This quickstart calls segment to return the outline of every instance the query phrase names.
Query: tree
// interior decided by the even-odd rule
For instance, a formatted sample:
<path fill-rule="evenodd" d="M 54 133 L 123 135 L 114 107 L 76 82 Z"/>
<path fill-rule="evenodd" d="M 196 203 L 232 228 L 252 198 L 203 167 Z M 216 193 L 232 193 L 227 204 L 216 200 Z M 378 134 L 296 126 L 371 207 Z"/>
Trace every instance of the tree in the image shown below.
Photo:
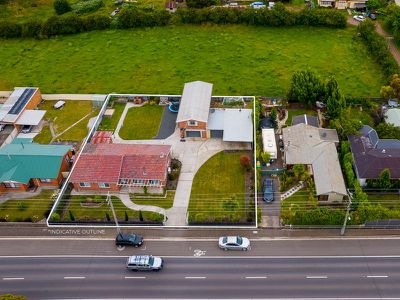
<path fill-rule="evenodd" d="M 71 7 L 68 1 L 69 0 L 55 0 L 53 4 L 55 10 L 58 15 L 61 15 L 70 11 L 71 11 Z"/>
<path fill-rule="evenodd" d="M 129 220 L 129 218 L 126 210 L 125 212 L 124 210 L 125 220 L 127 223 Z"/>
<path fill-rule="evenodd" d="M 140 222 L 143 222 L 144 221 L 143 214 L 141 210 L 139 210 L 139 218 Z"/>
<path fill-rule="evenodd" d="M 264 163 L 268 163 L 270 159 L 271 156 L 269 152 L 262 152 L 261 154 L 262 160 L 263 158 Z"/>
<path fill-rule="evenodd" d="M 68 212 L 69 212 L 69 217 L 71 221 L 75 221 L 75 218 L 73 213 L 70 209 Z"/>
<path fill-rule="evenodd" d="M 325 86 L 325 94 L 323 99 L 326 104 L 327 110 L 327 114 L 331 119 L 336 118 L 340 116 L 342 112 L 346 107 L 346 103 L 345 99 L 340 93 L 336 79 L 334 77 L 330 77 L 327 82 Z"/>
<path fill-rule="evenodd" d="M 274 127 L 276 127 L 277 111 L 276 107 L 273 107 L 273 108 L 270 113 L 270 117 L 272 122 L 273 122 Z"/>
<path fill-rule="evenodd" d="M 336 129 L 341 139 L 347 139 L 347 136 L 350 135 L 356 134 L 358 131 L 362 126 L 362 122 L 351 117 L 351 113 L 350 108 L 346 108 L 346 109 L 342 111 L 341 115 L 337 118 L 330 120 L 329 125 L 330 128 Z"/>
<path fill-rule="evenodd" d="M 379 137 L 383 139 L 400 139 L 400 128 L 393 125 L 394 124 L 389 124 L 385 122 L 382 122 L 376 126 L 376 130 L 378 134 Z"/>
<path fill-rule="evenodd" d="M 106 219 L 108 222 L 112 220 L 111 219 L 110 216 L 108 212 L 105 212 Z"/>
<path fill-rule="evenodd" d="M 382 170 L 382 171 L 379 177 L 379 188 L 383 189 L 384 190 L 388 190 L 392 187 L 391 180 L 390 170 L 386 168 L 387 169 Z"/>
<path fill-rule="evenodd" d="M 293 170 L 295 177 L 299 180 L 301 176 L 305 171 L 305 166 L 302 164 L 297 164 L 293 166 Z"/>
<path fill-rule="evenodd" d="M 393 88 L 389 85 L 390 86 L 382 86 L 380 90 L 380 95 L 381 93 L 382 98 L 389 99 L 394 97 L 394 92 Z"/>
<path fill-rule="evenodd" d="M 216 0 L 187 0 L 186 2 L 188 7 L 191 8 L 202 8 L 211 6 L 216 4 Z"/>
<path fill-rule="evenodd" d="M 247 155 L 241 155 L 240 158 L 240 162 L 241 166 L 247 170 L 249 170 L 250 169 L 251 161 L 249 156 Z"/>
<path fill-rule="evenodd" d="M 324 95 L 324 84 L 314 72 L 308 70 L 304 71 L 295 72 L 292 77 L 291 85 L 287 95 L 290 100 L 299 102 L 303 103 L 307 105 L 314 105 L 316 101 L 320 101 Z"/>
<path fill-rule="evenodd" d="M 391 80 L 388 86 L 382 86 L 380 92 L 380 93 L 382 97 L 387 99 L 392 98 L 400 98 L 400 78 L 398 74 L 394 74 L 393 76 L 392 74 Z"/>

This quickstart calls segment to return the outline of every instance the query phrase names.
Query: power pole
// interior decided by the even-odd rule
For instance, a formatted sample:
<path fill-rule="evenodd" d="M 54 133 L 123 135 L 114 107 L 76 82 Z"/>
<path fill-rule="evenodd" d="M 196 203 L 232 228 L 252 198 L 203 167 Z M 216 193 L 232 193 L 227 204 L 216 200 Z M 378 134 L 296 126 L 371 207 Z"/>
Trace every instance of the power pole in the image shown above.
<path fill-rule="evenodd" d="M 121 232 L 120 229 L 118 222 L 118 221 L 113 205 L 111 197 L 109 192 L 108 191 L 106 200 L 108 204 L 109 205 L 110 205 L 113 215 L 113 217 L 115 221 L 116 226 L 118 234 Z"/>
<path fill-rule="evenodd" d="M 347 223 L 350 217 L 349 217 L 352 201 L 352 193 L 347 188 L 348 197 L 349 195 L 349 200 L 345 217 L 344 223 L 341 230 L 340 235 L 344 235 Z"/>

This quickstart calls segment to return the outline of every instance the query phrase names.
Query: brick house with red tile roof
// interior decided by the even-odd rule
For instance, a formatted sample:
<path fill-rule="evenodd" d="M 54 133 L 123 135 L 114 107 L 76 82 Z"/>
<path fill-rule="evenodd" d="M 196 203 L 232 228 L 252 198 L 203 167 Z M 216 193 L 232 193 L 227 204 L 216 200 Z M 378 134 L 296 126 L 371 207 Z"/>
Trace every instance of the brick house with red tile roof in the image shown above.
<path fill-rule="evenodd" d="M 171 146 L 165 145 L 112 144 L 101 144 L 87 144 L 76 164 L 71 176 L 70 181 L 73 185 L 75 190 L 82 191 L 118 191 L 124 187 L 129 188 L 129 192 L 135 192 L 142 193 L 145 186 L 150 193 L 160 193 L 166 185 L 168 169 L 171 159 Z"/>

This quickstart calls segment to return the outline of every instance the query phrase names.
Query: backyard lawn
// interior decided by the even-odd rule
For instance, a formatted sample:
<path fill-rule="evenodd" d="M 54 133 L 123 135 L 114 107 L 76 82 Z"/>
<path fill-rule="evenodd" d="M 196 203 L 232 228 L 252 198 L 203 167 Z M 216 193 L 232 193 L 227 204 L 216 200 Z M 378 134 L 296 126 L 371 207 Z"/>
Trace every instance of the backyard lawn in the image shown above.
<path fill-rule="evenodd" d="M 133 107 L 129 109 L 124 120 L 123 126 L 121 128 L 119 132 L 119 136 L 123 139 L 128 140 L 137 140 L 152 139 L 157 135 L 161 120 L 163 112 L 164 107 L 159 105 L 145 105 L 140 107 Z"/>
<path fill-rule="evenodd" d="M 311 27 L 274 28 L 236 25 L 206 25 L 202 26 L 184 25 L 141 29 L 97 31 L 42 40 L 30 39 L 10 39 L 1 41 L 0 56 L 0 90 L 9 90 L 16 86 L 39 86 L 44 93 L 145 93 L 180 94 L 186 81 L 203 80 L 214 84 L 213 95 L 249 95 L 282 96 L 286 94 L 293 72 L 312 68 L 324 78 L 334 74 L 344 95 L 356 96 L 379 96 L 379 91 L 385 80 L 380 68 L 368 54 L 364 45 L 353 39 L 356 30 L 353 26 L 346 29 L 334 29 Z"/>
<path fill-rule="evenodd" d="M 114 108 L 114 112 L 111 118 L 103 118 L 99 127 L 98 130 L 109 131 L 115 131 L 121 116 L 126 105 L 126 103 L 119 103 L 115 102 L 112 108 L 113 110 Z"/>
<path fill-rule="evenodd" d="M 60 220 L 65 221 L 89 221 L 106 222 L 108 217 L 113 222 L 113 214 L 111 208 L 106 202 L 106 196 L 97 195 L 93 196 L 72 196 L 69 204 L 65 211 L 65 216 Z M 140 221 L 139 211 L 134 211 L 128 208 L 121 202 L 119 198 L 112 196 L 112 199 L 115 212 L 119 221 L 123 221 L 127 222 L 132 221 Z M 142 215 L 145 222 L 150 220 L 161 222 L 163 221 L 164 217 L 158 213 L 142 211 Z M 89 197 L 91 200 L 87 200 Z"/>
<path fill-rule="evenodd" d="M 240 164 L 240 156 L 244 153 L 231 153 L 219 152 L 208 160 L 198 171 L 195 175 L 193 182 L 190 198 L 189 209 L 189 222 L 246 222 L 245 197 L 245 172 L 243 168 Z"/>
<path fill-rule="evenodd" d="M 175 193 L 175 191 L 167 191 L 167 194 L 165 198 L 161 197 L 153 197 L 149 198 L 149 197 L 145 198 L 138 196 L 131 196 L 131 199 L 133 203 L 140 205 L 148 205 L 157 206 L 166 209 L 170 208 L 174 205 L 173 204 Z"/>
<path fill-rule="evenodd" d="M 51 197 L 54 192 L 53 190 L 45 190 L 37 196 L 31 198 L 23 199 L 12 199 L 0 204 L 0 221 L 14 222 L 18 222 L 25 221 L 32 222 L 30 221 L 36 222 L 46 218 L 45 214 L 49 212 L 52 206 L 53 202 Z"/>
<path fill-rule="evenodd" d="M 98 109 L 93 109 L 91 101 L 67 101 L 62 109 L 56 109 L 52 106 L 58 101 L 46 101 L 38 106 L 40 110 L 47 110 L 44 119 L 52 123 L 56 135 L 62 133 L 62 132 L 85 116 L 89 114 L 89 116 L 80 122 L 60 136 L 57 137 L 56 140 L 72 140 L 79 141 L 86 137 L 88 130 L 87 125 L 90 118 L 96 116 L 98 112 Z M 44 126 L 40 134 L 35 137 L 33 141 L 44 144 L 48 143 L 52 138 L 49 126 Z"/>

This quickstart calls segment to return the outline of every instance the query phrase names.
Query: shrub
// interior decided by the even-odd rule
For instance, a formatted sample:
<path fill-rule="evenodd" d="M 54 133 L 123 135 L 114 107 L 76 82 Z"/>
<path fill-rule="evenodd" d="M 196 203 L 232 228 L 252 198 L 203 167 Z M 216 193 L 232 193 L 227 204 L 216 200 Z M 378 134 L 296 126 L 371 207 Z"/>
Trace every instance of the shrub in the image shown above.
<path fill-rule="evenodd" d="M 54 1 L 53 5 L 55 10 L 58 15 L 61 15 L 70 11 L 71 11 L 71 7 L 68 1 L 66 0 L 54 0 Z"/>
<path fill-rule="evenodd" d="M 75 217 L 72 211 L 70 210 L 67 212 L 69 213 L 69 217 L 71 221 L 75 221 Z"/>
<path fill-rule="evenodd" d="M 22 24 L 21 36 L 24 37 L 32 38 L 36 38 L 40 36 L 40 34 L 42 26 L 43 23 L 39 20 L 30 20 Z"/>
<path fill-rule="evenodd" d="M 249 170 L 251 165 L 250 157 L 247 155 L 241 155 L 240 158 L 240 162 L 241 166 L 247 170 Z"/>
<path fill-rule="evenodd" d="M 18 210 L 23 211 L 25 211 L 28 207 L 27 203 L 25 202 L 18 202 L 17 205 Z"/>
<path fill-rule="evenodd" d="M 128 222 L 129 218 L 127 213 L 128 212 L 124 211 L 125 219 L 126 222 Z"/>
<path fill-rule="evenodd" d="M 57 213 L 53 213 L 51 216 L 50 221 L 56 222 L 60 220 L 60 215 Z"/>
<path fill-rule="evenodd" d="M 235 211 L 239 208 L 239 204 L 238 201 L 234 200 L 226 200 L 228 201 L 224 201 L 222 205 L 224 210 L 229 211 Z"/>
<path fill-rule="evenodd" d="M 110 216 L 108 212 L 105 212 L 106 219 L 109 223 L 111 220 Z"/>
<path fill-rule="evenodd" d="M 14 38 L 21 37 L 22 31 L 22 25 L 15 22 L 7 21 L 1 21 L 0 24 L 0 37 L 5 38 Z"/>
<path fill-rule="evenodd" d="M 140 222 L 143 222 L 144 221 L 143 214 L 141 210 L 139 210 L 139 218 Z"/>
<path fill-rule="evenodd" d="M 104 5 L 103 0 L 82 0 L 72 6 L 72 8 L 77 14 L 81 14 L 88 13 L 96 11 L 101 7 Z"/>
<path fill-rule="evenodd" d="M 111 19 L 107 16 L 105 15 L 98 14 L 94 15 L 91 15 L 84 18 L 82 20 L 84 31 L 101 30 L 107 29 L 110 28 L 111 23 Z"/>
<path fill-rule="evenodd" d="M 41 31 L 41 35 L 48 37 L 58 35 L 69 34 L 73 34 L 81 32 L 84 28 L 83 24 L 82 19 L 75 15 L 69 16 L 60 16 L 62 17 L 55 16 L 51 17 L 45 21 L 42 27 Z"/>

